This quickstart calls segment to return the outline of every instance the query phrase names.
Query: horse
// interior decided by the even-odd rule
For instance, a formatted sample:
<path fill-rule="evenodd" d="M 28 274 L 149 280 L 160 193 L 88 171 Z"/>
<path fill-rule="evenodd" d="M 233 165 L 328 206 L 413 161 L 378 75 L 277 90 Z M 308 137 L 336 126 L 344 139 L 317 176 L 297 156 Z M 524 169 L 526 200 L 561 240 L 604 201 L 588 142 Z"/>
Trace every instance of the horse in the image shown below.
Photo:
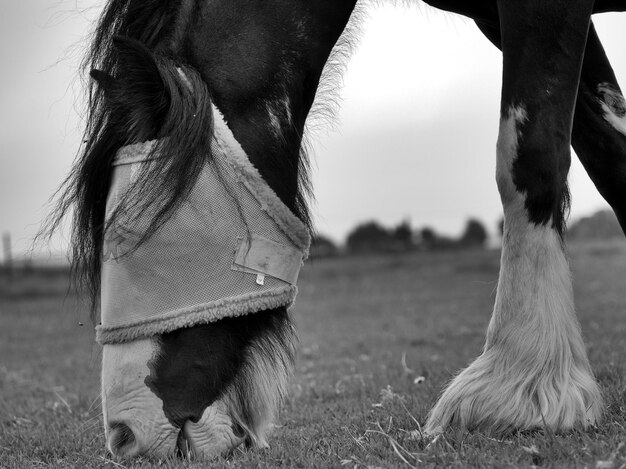
<path fill-rule="evenodd" d="M 108 0 L 96 27 L 83 68 L 91 73 L 85 141 L 62 191 L 54 217 L 56 223 L 72 210 L 73 271 L 92 297 L 92 310 L 102 309 L 96 337 L 102 345 L 102 404 L 107 447 L 115 457 L 126 458 L 142 455 L 165 459 L 179 451 L 206 459 L 230 452 L 239 445 L 264 447 L 285 392 L 295 353 L 296 335 L 287 309 L 294 301 L 298 269 L 307 255 L 312 225 L 306 202 L 310 189 L 303 139 L 308 117 L 319 90 L 330 86 L 324 78 L 341 64 L 364 3 L 353 0 L 177 0 Z M 425 0 L 430 6 L 468 16 L 503 54 L 503 75 L 496 177 L 505 216 L 501 263 L 496 299 L 482 354 L 451 380 L 432 409 L 423 428 L 429 436 L 456 429 L 500 435 L 532 429 L 567 431 L 600 423 L 603 412 L 602 395 L 590 366 L 576 316 L 563 236 L 569 200 L 567 184 L 571 143 L 590 176 L 626 231 L 626 103 L 590 18 L 594 13 L 626 10 L 619 0 L 480 0 Z"/>

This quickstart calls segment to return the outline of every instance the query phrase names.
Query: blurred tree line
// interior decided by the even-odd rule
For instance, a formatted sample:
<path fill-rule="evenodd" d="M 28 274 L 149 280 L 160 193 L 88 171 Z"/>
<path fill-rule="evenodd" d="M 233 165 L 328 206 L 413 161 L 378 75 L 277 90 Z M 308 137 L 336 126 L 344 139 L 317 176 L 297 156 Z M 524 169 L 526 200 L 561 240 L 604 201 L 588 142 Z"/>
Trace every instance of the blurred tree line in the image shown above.
<path fill-rule="evenodd" d="M 478 219 L 470 218 L 466 223 L 464 230 L 459 237 L 453 237 L 442 235 L 429 226 L 414 230 L 408 221 L 404 221 L 391 228 L 384 227 L 376 221 L 370 221 L 357 225 L 348 235 L 344 247 L 339 247 L 330 239 L 322 235 L 318 235 L 314 238 L 311 248 L 311 257 L 328 257 L 337 255 L 341 253 L 358 254 L 371 253 L 388 253 L 418 250 L 430 251 L 436 250 L 471 249 L 481 249 L 486 247 L 489 239 L 485 226 Z M 590 216 L 578 219 L 569 225 L 566 234 L 567 240 L 605 240 L 613 238 L 623 238 L 624 234 L 615 216 L 611 210 L 601 210 Z M 502 238 L 504 221 L 502 217 L 497 224 L 497 234 Z"/>
<path fill-rule="evenodd" d="M 568 240 L 606 240 L 614 238 L 623 238 L 624 235 L 617 219 L 612 210 L 601 210 L 590 216 L 581 218 L 568 227 L 566 234 Z"/>
<path fill-rule="evenodd" d="M 414 231 L 409 222 L 404 221 L 392 228 L 385 227 L 376 221 L 369 221 L 358 225 L 348 234 L 345 245 L 345 252 L 353 254 L 402 252 L 416 250 L 441 250 L 479 248 L 484 248 L 488 240 L 488 234 L 483 224 L 475 219 L 469 219 L 461 236 L 457 238 L 441 235 L 432 228 L 426 227 Z M 330 257 L 340 253 L 341 249 L 328 238 L 322 235 L 318 235 L 314 238 L 311 248 L 311 257 Z"/>

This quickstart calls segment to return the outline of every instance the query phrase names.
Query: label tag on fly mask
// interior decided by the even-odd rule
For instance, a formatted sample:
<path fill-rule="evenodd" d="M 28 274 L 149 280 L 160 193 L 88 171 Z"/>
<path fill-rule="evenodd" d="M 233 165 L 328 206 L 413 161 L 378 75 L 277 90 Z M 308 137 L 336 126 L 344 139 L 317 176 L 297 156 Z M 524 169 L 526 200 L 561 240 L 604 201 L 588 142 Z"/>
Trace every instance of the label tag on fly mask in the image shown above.
<path fill-rule="evenodd" d="M 295 286 L 303 260 L 302 252 L 293 247 L 282 244 L 256 234 L 252 234 L 247 239 L 240 238 L 240 244 L 235 254 L 232 270 L 256 274 L 256 284 L 264 285 L 266 275 L 282 280 Z"/>

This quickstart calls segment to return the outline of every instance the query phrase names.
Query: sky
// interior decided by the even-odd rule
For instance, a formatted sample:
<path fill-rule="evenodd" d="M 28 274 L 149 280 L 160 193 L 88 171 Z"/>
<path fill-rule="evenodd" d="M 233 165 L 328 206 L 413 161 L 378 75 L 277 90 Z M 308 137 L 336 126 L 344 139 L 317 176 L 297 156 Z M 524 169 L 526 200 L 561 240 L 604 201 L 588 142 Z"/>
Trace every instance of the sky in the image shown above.
<path fill-rule="evenodd" d="M 375 219 L 390 227 L 408 219 L 415 228 L 430 226 L 441 233 L 457 235 L 469 217 L 479 218 L 493 233 L 502 212 L 495 182 L 495 144 L 497 136 L 502 57 L 468 19 L 434 10 L 422 4 L 413 8 L 386 6 L 372 8 L 362 27 L 364 31 L 343 79 L 340 108 L 334 120 L 309 134 L 314 174 L 315 197 L 314 212 L 317 230 L 340 242 L 357 223 Z M 91 0 L 0 0 L 0 212 L 0 232 L 10 232 L 15 253 L 25 253 L 51 205 L 47 203 L 71 167 L 81 138 L 84 93 L 77 72 L 91 26 L 104 2 Z M 621 84 L 626 80 L 626 14 L 597 15 L 594 20 Z M 606 207 L 579 164 L 574 162 L 570 179 L 573 197 L 572 219 Z M 49 245 L 36 247 L 41 253 L 62 251 L 67 245 L 67 233 L 55 237 Z"/>

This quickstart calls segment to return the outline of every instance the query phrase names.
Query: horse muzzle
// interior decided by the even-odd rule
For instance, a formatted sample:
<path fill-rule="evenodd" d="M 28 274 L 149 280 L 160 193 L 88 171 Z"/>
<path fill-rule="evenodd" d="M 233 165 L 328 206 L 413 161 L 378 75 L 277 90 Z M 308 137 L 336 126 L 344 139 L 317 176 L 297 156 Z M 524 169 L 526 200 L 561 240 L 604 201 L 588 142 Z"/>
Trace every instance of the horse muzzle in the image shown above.
<path fill-rule="evenodd" d="M 227 454 L 246 441 L 245 434 L 237 425 L 233 424 L 223 405 L 219 402 L 206 409 L 201 420 L 197 422 L 187 421 L 181 430 L 171 425 L 159 425 L 153 421 L 148 424 L 139 416 L 122 420 L 110 420 L 106 425 L 107 448 L 116 459 L 128 459 L 140 456 L 146 456 L 163 459 L 177 455 L 181 455 L 186 458 L 206 460 Z"/>

